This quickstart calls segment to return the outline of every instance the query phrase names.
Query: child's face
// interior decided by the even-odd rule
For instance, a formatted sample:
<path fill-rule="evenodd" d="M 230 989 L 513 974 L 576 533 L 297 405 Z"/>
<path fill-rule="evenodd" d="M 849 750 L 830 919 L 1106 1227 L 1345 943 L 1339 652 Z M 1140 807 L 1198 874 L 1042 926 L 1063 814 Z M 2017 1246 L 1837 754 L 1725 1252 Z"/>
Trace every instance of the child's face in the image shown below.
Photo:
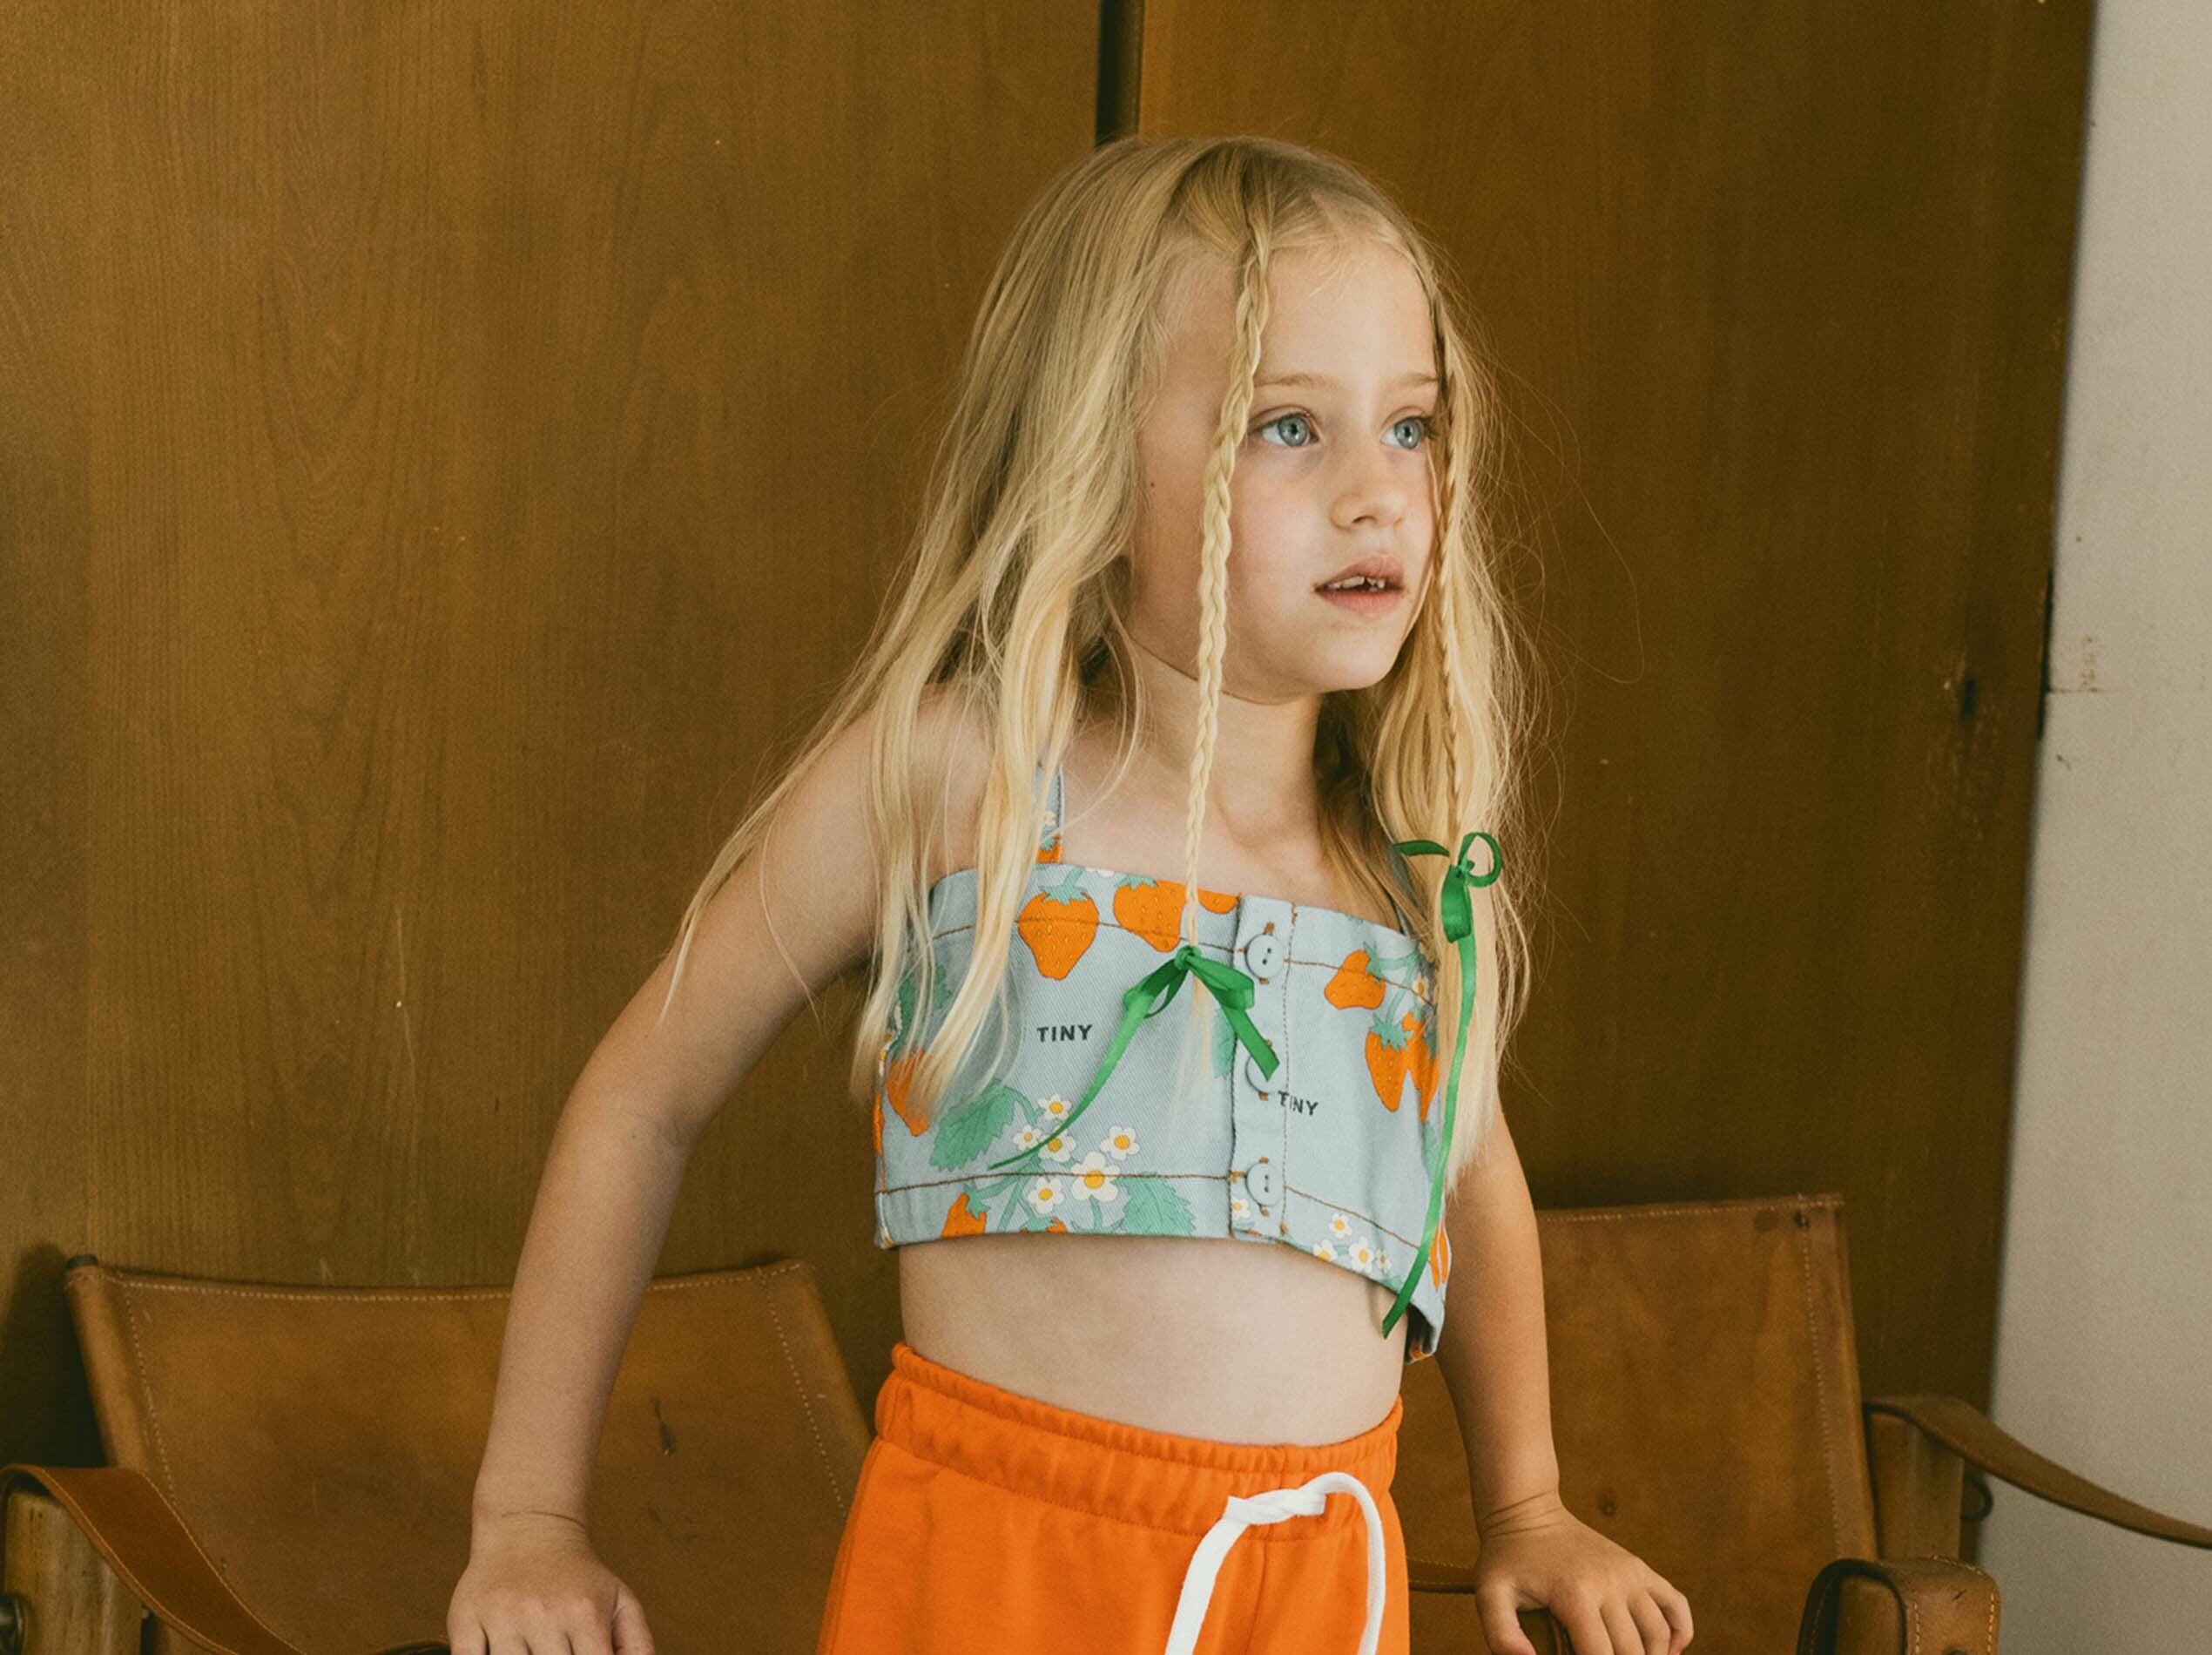
<path fill-rule="evenodd" d="M 1410 627 L 1433 548 L 1428 422 L 1437 412 L 1436 367 L 1429 307 L 1417 275 L 1399 252 L 1366 241 L 1333 272 L 1313 254 L 1289 253 L 1271 262 L 1270 300 L 1251 410 L 1232 476 L 1224 692 L 1249 700 L 1274 702 L 1374 684 L 1388 672 Z M 1234 318 L 1230 270 L 1217 260 L 1193 273 L 1171 323 L 1170 353 L 1158 396 L 1138 433 L 1145 491 L 1134 554 L 1132 632 L 1146 648 L 1196 675 L 1198 642 L 1204 473 L 1227 386 Z M 1369 553 L 1397 559 L 1399 590 L 1352 604 L 1332 600 L 1316 589 Z M 1314 375 L 1312 383 L 1284 384 L 1283 375 Z"/>

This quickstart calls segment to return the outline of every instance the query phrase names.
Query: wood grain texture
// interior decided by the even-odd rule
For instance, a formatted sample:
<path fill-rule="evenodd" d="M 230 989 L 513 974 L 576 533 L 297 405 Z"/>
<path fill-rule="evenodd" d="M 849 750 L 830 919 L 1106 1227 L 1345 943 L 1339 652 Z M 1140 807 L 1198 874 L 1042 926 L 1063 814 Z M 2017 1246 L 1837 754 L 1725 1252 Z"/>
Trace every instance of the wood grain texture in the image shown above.
<path fill-rule="evenodd" d="M 1090 12 L 969 0 L 907 5 L 623 3 L 92 4 L 26 0 L 0 32 L 0 675 L 10 726 L 0 1140 L 19 1175 L 0 1233 L 10 1254 L 5 1458 L 98 1460 L 57 1286 L 64 1256 L 283 1284 L 509 1282 L 554 1120 L 589 1051 L 671 941 L 684 903 L 755 786 L 854 655 L 911 517 L 923 446 L 996 253 L 1022 205 L 1093 139 L 1098 23 Z M 658 1267 L 671 1272 L 802 1255 L 815 1266 L 862 1396 L 881 1378 L 898 1327 L 894 1256 L 872 1246 L 867 1113 L 843 1097 L 844 996 L 798 1019 L 698 1146 Z"/>
<path fill-rule="evenodd" d="M 1551 835 L 1517 867 L 1543 887 L 1537 997 L 1503 1090 L 1540 1207 L 1839 1189 L 1847 1197 L 1857 1321 L 1867 1392 L 1923 1388 L 1987 1401 L 2007 1162 L 2026 873 L 2092 10 L 2086 0 L 1980 7 L 1564 7 L 1494 0 L 1380 4 L 1285 0 L 1264 21 L 1222 0 L 1145 0 L 1140 124 L 1150 133 L 1264 131 L 1332 150 L 1372 172 L 1444 245 L 1490 332 L 1520 467 L 1506 511 L 1530 547 L 1514 565 L 1539 652 L 1553 666 L 1554 744 L 1537 767 Z"/>

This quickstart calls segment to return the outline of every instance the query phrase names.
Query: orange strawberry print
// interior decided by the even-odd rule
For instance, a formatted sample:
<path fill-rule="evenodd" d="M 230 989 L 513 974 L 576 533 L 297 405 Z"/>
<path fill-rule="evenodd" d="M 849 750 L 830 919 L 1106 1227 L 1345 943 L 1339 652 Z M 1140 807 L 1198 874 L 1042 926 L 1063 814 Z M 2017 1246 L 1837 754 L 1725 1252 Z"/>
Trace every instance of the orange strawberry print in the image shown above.
<path fill-rule="evenodd" d="M 1055 1217 L 1049 1221 L 1046 1227 L 1047 1233 L 1067 1233 L 1067 1226 L 1062 1220 Z"/>
<path fill-rule="evenodd" d="M 1065 882 L 1035 893 L 1025 903 L 1017 920 L 1017 933 L 1028 949 L 1041 975 L 1054 980 L 1065 979 L 1089 950 L 1098 931 L 1099 917 L 1096 905 L 1071 873 Z"/>
<path fill-rule="evenodd" d="M 1186 888 L 1183 882 L 1128 875 L 1120 881 L 1112 898 L 1116 921 L 1123 928 L 1142 937 L 1162 953 L 1172 952 L 1178 942 L 1178 926 Z M 1239 899 L 1234 895 L 1200 888 L 1197 894 L 1199 906 L 1217 915 L 1232 910 Z"/>
<path fill-rule="evenodd" d="M 1055 833 L 1045 845 L 1036 852 L 1035 861 L 1041 863 L 1056 863 L 1062 861 L 1061 837 Z"/>
<path fill-rule="evenodd" d="M 1433 1283 L 1441 1290 L 1448 1280 L 1451 1267 L 1449 1246 L 1444 1227 L 1440 1223 L 1430 1252 L 1430 1272 Z"/>
<path fill-rule="evenodd" d="M 907 1102 L 909 1085 L 914 1071 L 925 1053 L 925 1048 L 917 1047 L 891 1060 L 886 1070 L 884 1090 L 894 1110 L 905 1122 L 912 1136 L 920 1137 L 928 1129 L 928 1123 L 917 1110 L 910 1111 Z"/>
<path fill-rule="evenodd" d="M 1438 1073 L 1436 1058 L 1427 1042 L 1427 1025 L 1417 1012 L 1408 1012 L 1400 1023 L 1407 1034 L 1407 1073 L 1413 1082 L 1419 1100 L 1420 1121 L 1425 1125 L 1434 1094 Z"/>
<path fill-rule="evenodd" d="M 1372 1010 L 1381 1004 L 1386 994 L 1386 983 L 1368 969 L 1370 956 L 1363 948 L 1345 956 L 1325 987 L 1324 993 L 1329 1003 L 1340 1009 L 1363 1008 Z"/>
<path fill-rule="evenodd" d="M 1407 1048 L 1408 1037 L 1404 1027 L 1393 1028 L 1377 1017 L 1366 1036 L 1365 1045 L 1367 1069 L 1377 1096 L 1386 1108 L 1394 1113 L 1399 1107 L 1408 1071 L 1409 1058 L 1414 1055 Z"/>
<path fill-rule="evenodd" d="M 955 1199 L 948 1212 L 941 1234 L 945 1238 L 965 1236 L 981 1233 L 987 1229 L 988 1213 L 971 1209 L 968 1192 L 963 1191 Z"/>

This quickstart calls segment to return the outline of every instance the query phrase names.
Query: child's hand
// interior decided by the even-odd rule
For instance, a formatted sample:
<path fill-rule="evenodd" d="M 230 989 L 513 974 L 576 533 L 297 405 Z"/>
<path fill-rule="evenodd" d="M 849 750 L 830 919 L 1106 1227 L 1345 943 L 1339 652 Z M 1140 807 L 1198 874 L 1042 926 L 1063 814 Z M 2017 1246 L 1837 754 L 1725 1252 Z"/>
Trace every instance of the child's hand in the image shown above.
<path fill-rule="evenodd" d="M 652 1655 L 654 1642 L 636 1596 L 596 1557 L 580 1523 L 552 1514 L 527 1513 L 473 1520 L 469 1559 L 448 1608 L 447 1635 L 451 1655 L 572 1655 L 575 1651 L 613 1652 L 613 1655 Z"/>
<path fill-rule="evenodd" d="M 1694 1630 L 1687 1598 L 1639 1558 L 1575 1518 L 1553 1493 L 1492 1515 L 1478 1524 L 1480 1544 L 1475 1564 L 1476 1597 L 1483 1630 L 1494 1655 L 1536 1655 L 1514 1616 L 1521 1609 L 1546 1608 L 1562 1625 L 1576 1655 L 1676 1655 L 1690 1643 Z"/>

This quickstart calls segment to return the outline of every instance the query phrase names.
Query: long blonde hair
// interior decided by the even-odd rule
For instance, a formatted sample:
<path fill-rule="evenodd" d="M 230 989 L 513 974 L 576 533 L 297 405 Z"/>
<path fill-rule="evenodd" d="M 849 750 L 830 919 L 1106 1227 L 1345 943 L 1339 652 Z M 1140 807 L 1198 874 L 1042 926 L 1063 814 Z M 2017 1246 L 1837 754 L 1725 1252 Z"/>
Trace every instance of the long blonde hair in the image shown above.
<path fill-rule="evenodd" d="M 922 808 L 915 727 L 926 698 L 954 697 L 992 733 L 976 833 L 976 915 L 971 962 L 927 1049 L 901 1073 L 900 1114 L 927 1120 L 1005 993 L 1007 960 L 1043 831 L 1046 801 L 1035 781 L 1061 765 L 1095 674 L 1110 664 L 1117 686 L 1138 686 L 1121 732 L 1126 754 L 1149 725 L 1125 626 L 1127 564 L 1143 498 L 1136 434 L 1168 360 L 1167 300 L 1197 261 L 1222 260 L 1234 274 L 1235 328 L 1229 384 L 1204 475 L 1197 728 L 1188 799 L 1183 941 L 1196 926 L 1199 835 L 1215 746 L 1225 639 L 1231 475 L 1251 402 L 1272 258 L 1295 251 L 1335 252 L 1377 238 L 1403 253 L 1427 292 L 1440 385 L 1431 448 L 1437 542 L 1399 659 L 1376 685 L 1324 695 L 1314 755 L 1325 857 L 1338 876 L 1379 905 L 1400 895 L 1435 976 L 1437 1100 L 1453 1061 L 1461 971 L 1457 947 L 1445 942 L 1438 898 L 1448 858 L 1410 856 L 1399 874 L 1392 841 L 1424 837 L 1453 851 L 1477 827 L 1517 854 L 1526 808 L 1516 751 L 1530 679 L 1515 666 L 1480 490 L 1495 465 L 1496 402 L 1440 255 L 1379 187 L 1347 162 L 1278 138 L 1137 136 L 1106 143 L 1062 172 L 1023 212 L 994 273 L 968 341 L 915 533 L 863 654 L 786 773 L 725 842 L 682 917 L 664 1017 L 700 913 L 739 861 L 765 838 L 779 801 L 827 746 L 856 719 L 870 719 L 869 833 L 884 893 L 847 1080 L 856 1099 L 881 1093 L 904 984 L 924 1023 L 937 998 L 927 903 L 936 811 Z M 1452 1182 L 1487 1136 L 1504 1039 L 1526 1000 L 1527 926 L 1509 874 L 1474 892 L 1477 994 L 1447 1179 Z M 1489 864 L 1479 839 L 1468 858 L 1478 877 Z"/>

